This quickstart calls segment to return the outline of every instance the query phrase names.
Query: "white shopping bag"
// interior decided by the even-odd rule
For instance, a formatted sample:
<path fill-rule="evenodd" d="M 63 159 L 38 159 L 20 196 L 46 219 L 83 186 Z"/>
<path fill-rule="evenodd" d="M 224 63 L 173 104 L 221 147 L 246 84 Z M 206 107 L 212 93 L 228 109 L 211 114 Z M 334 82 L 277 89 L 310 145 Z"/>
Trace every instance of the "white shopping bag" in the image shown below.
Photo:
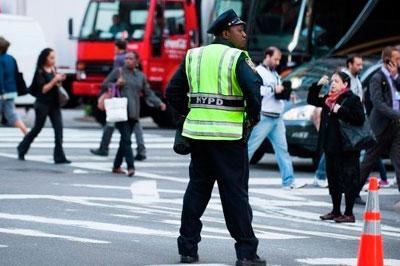
<path fill-rule="evenodd" d="M 128 102 L 126 97 L 112 97 L 114 98 L 106 99 L 104 101 L 105 108 L 106 114 L 106 121 L 109 122 L 118 122 L 127 121 L 128 119 L 128 112 L 127 108 Z"/>

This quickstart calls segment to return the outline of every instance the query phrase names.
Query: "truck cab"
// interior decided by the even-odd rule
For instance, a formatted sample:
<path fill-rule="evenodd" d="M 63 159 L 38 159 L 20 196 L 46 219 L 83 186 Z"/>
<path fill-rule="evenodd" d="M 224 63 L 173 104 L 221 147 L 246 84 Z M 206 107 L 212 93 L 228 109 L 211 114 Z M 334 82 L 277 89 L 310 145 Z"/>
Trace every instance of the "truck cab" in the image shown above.
<path fill-rule="evenodd" d="M 94 99 L 98 96 L 101 84 L 105 77 L 112 69 L 114 58 L 114 43 L 116 39 L 124 39 L 128 42 L 127 51 L 134 51 L 139 54 L 142 70 L 148 79 L 151 87 L 160 97 L 164 96 L 166 86 L 185 56 L 187 50 L 198 45 L 199 34 L 195 2 L 190 0 L 91 0 L 88 5 L 78 38 L 78 46 L 76 70 L 77 79 L 73 84 L 73 94 Z M 159 124 L 167 123 L 165 115 L 159 118 L 160 113 L 152 112 L 153 119 Z"/>

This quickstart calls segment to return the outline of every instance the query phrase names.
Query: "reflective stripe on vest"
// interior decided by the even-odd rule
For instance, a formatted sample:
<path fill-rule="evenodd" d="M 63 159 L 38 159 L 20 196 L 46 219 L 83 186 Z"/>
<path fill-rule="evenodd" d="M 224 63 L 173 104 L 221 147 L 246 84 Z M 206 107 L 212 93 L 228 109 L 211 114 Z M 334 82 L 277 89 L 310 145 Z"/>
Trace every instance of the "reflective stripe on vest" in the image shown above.
<path fill-rule="evenodd" d="M 188 138 L 210 140 L 236 140 L 242 138 L 243 125 L 245 104 L 242 91 L 240 88 L 236 79 L 236 68 L 238 60 L 243 51 L 220 44 L 214 44 L 203 47 L 189 50 L 185 59 L 186 74 L 188 78 L 190 90 L 189 99 L 189 105 L 190 111 L 185 121 L 182 134 Z"/>

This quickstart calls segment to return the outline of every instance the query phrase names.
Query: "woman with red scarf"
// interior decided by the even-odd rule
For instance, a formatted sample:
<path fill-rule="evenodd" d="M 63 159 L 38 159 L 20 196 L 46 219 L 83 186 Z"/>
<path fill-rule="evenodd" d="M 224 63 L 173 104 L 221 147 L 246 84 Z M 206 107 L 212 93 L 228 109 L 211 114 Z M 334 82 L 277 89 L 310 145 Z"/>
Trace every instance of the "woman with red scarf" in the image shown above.
<path fill-rule="evenodd" d="M 325 215 L 319 216 L 323 220 L 333 220 L 340 223 L 345 222 L 355 222 L 355 217 L 353 213 L 354 202 L 358 192 L 358 185 L 360 177 L 359 163 L 360 151 L 347 151 L 343 150 L 342 139 L 339 120 L 344 121 L 356 126 L 361 126 L 365 121 L 364 110 L 360 98 L 351 92 L 350 87 L 350 78 L 345 72 L 335 72 L 331 78 L 330 91 L 325 95 L 320 97 L 320 91 L 323 86 L 329 83 L 329 77 L 323 76 L 318 83 L 314 83 L 309 90 L 307 101 L 310 104 L 322 108 L 318 145 L 326 153 L 326 167 L 329 189 L 333 205 L 332 211 Z M 345 196 L 346 207 L 343 216 L 340 207 L 343 192 Z"/>

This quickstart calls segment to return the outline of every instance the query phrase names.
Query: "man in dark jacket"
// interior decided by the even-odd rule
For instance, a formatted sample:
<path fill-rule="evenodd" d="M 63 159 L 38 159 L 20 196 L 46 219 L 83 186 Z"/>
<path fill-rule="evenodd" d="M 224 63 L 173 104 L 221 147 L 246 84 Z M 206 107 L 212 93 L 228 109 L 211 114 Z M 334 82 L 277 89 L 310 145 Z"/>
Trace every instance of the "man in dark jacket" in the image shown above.
<path fill-rule="evenodd" d="M 385 47 L 382 52 L 383 67 L 372 78 L 370 82 L 370 91 L 373 108 L 369 117 L 371 126 L 376 136 L 377 140 L 377 144 L 367 151 L 364 159 L 361 165 L 361 179 L 360 192 L 370 173 L 373 169 L 379 159 L 385 151 L 390 151 L 391 161 L 394 167 L 398 185 L 400 191 L 400 80 L 398 67 L 400 66 L 400 52 L 393 47 Z"/>
<path fill-rule="evenodd" d="M 228 10 L 217 18 L 207 32 L 217 36 L 214 43 L 204 47 L 191 49 L 171 81 L 167 89 L 167 99 L 173 108 L 182 116 L 187 116 L 183 128 L 183 134 L 189 138 L 192 147 L 191 162 L 189 169 L 190 180 L 184 197 L 180 233 L 178 240 L 178 247 L 182 263 L 193 263 L 198 261 L 198 246 L 202 224 L 200 219 L 210 199 L 215 181 L 217 181 L 227 227 L 231 235 L 236 241 L 235 247 L 237 257 L 236 266 L 259 266 L 266 265 L 265 260 L 260 259 L 257 255 L 258 240 L 255 236 L 252 227 L 252 211 L 248 201 L 248 189 L 249 165 L 247 152 L 246 133 L 243 133 L 244 117 L 249 125 L 255 125 L 259 120 L 261 101 L 260 92 L 261 80 L 248 56 L 243 50 L 246 43 L 246 35 L 244 31 L 244 23 L 233 10 Z M 231 75 L 234 70 L 236 75 Z M 188 96 L 190 91 L 190 100 Z"/>

